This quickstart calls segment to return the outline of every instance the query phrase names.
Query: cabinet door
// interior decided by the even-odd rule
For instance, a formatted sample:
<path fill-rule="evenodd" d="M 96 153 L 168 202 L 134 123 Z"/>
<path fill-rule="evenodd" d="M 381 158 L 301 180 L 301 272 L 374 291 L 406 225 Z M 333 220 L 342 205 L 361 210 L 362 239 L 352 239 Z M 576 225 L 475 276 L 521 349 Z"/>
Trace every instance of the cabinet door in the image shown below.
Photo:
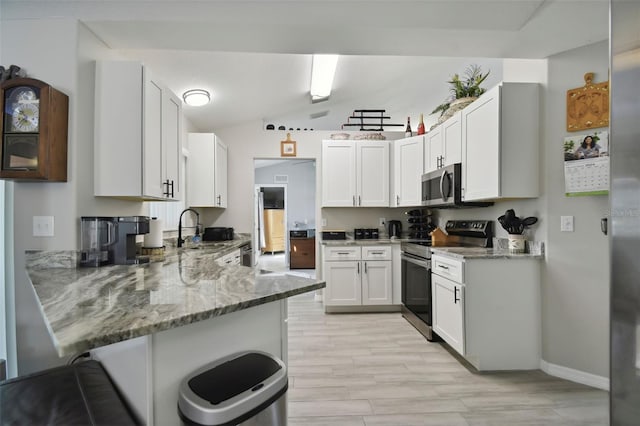
<path fill-rule="evenodd" d="M 463 151 L 464 155 L 462 164 L 463 184 L 462 198 L 466 201 L 480 200 L 500 197 L 500 86 L 496 86 L 474 102 L 462 110 Z"/>
<path fill-rule="evenodd" d="M 425 137 L 424 160 L 424 171 L 425 173 L 436 170 L 441 167 L 440 160 L 443 155 L 442 140 L 442 124 L 428 132 Z"/>
<path fill-rule="evenodd" d="M 394 146 L 394 197 L 391 207 L 417 206 L 421 206 L 421 177 L 423 173 L 423 166 L 424 136 L 418 136 L 395 141 Z"/>
<path fill-rule="evenodd" d="M 355 206 L 356 198 L 356 149 L 354 141 L 335 141 L 323 141 L 322 152 L 322 207 L 350 207 Z"/>
<path fill-rule="evenodd" d="M 362 305 L 388 305 L 392 304 L 392 261 L 362 261 L 363 272 L 362 279 Z"/>
<path fill-rule="evenodd" d="M 461 355 L 465 355 L 464 344 L 464 286 L 456 283 L 448 279 L 432 273 L 432 292 L 433 330 Z"/>
<path fill-rule="evenodd" d="M 228 180 L 228 147 L 216 137 L 215 146 L 215 164 L 214 168 L 215 172 L 215 176 L 214 180 L 215 184 L 215 195 L 214 206 L 223 208 L 227 208 Z"/>
<path fill-rule="evenodd" d="M 167 193 L 167 198 L 175 200 L 181 200 L 181 195 L 180 190 L 181 186 L 180 175 L 182 148 L 181 137 L 182 133 L 182 103 L 180 99 L 167 88 L 165 86 L 162 93 L 163 102 L 162 105 L 163 122 L 162 120 L 162 130 L 163 184 L 163 192 Z"/>
<path fill-rule="evenodd" d="M 462 162 L 462 111 L 459 111 L 441 125 L 442 133 L 442 151 L 443 161 L 441 162 L 441 166 L 446 166 L 448 165 Z"/>
<path fill-rule="evenodd" d="M 188 138 L 188 142 L 189 156 L 187 164 L 188 206 L 195 207 L 211 207 L 215 206 L 215 162 L 214 158 L 216 142 L 214 133 L 189 133 Z"/>
<path fill-rule="evenodd" d="M 389 143 L 385 141 L 358 141 L 356 145 L 357 153 L 356 171 L 357 195 L 356 205 L 364 207 L 388 207 L 389 193 Z"/>
<path fill-rule="evenodd" d="M 323 274 L 326 282 L 325 295 L 325 305 L 362 305 L 361 282 L 361 262 L 357 261 L 348 261 L 344 262 L 324 262 Z"/>
<path fill-rule="evenodd" d="M 143 90 L 144 94 L 143 119 L 143 195 L 145 197 L 156 198 L 164 198 L 162 171 L 162 85 L 154 79 L 147 67 L 143 68 L 143 77 L 144 81 Z M 117 173 L 116 169 L 112 172 Z"/>

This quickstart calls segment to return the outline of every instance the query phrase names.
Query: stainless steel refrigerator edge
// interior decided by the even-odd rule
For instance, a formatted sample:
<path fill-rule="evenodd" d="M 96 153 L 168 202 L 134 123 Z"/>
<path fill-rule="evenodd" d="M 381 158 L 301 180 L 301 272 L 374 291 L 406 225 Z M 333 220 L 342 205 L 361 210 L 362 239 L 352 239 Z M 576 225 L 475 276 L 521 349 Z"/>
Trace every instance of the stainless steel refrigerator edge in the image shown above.
<path fill-rule="evenodd" d="M 640 418 L 640 264 L 639 260 L 640 246 L 640 25 L 640 3 L 636 0 L 610 0 L 611 99 L 611 191 L 610 195 L 611 267 L 610 389 L 610 425 L 637 425 Z"/>

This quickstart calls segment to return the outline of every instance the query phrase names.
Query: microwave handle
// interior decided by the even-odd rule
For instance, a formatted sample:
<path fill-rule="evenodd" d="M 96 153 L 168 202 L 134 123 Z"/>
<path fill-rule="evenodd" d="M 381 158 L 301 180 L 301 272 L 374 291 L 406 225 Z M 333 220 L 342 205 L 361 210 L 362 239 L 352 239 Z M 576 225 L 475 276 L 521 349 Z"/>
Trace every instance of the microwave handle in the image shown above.
<path fill-rule="evenodd" d="M 450 178 L 446 170 L 443 170 L 440 180 L 439 187 L 441 196 L 443 201 L 447 201 L 449 195 L 445 195 L 444 190 L 444 181 L 445 177 L 449 179 L 449 182 Z"/>

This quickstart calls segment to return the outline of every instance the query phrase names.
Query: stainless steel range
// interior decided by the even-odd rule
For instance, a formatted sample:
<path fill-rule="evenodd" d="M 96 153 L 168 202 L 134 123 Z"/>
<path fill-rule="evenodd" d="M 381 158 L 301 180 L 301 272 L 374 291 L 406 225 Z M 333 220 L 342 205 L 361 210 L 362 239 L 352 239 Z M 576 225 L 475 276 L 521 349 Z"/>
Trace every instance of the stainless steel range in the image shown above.
<path fill-rule="evenodd" d="M 432 330 L 431 256 L 431 241 L 419 241 L 401 243 L 402 257 L 402 297 L 402 316 L 430 341 L 437 339 L 437 335 Z M 462 247 L 491 247 L 493 235 L 493 222 L 482 220 L 464 220 L 462 221 L 448 221 L 445 226 L 451 246 Z"/>

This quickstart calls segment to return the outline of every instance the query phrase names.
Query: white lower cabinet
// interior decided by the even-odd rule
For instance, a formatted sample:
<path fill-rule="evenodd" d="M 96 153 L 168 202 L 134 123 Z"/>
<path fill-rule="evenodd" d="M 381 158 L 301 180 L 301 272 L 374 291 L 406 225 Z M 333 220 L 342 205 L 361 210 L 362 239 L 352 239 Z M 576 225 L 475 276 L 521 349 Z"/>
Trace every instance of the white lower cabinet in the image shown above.
<path fill-rule="evenodd" d="M 432 324 L 434 331 L 454 349 L 463 356 L 464 354 L 464 286 L 441 276 L 434 274 L 432 276 L 432 290 L 433 312 Z"/>
<path fill-rule="evenodd" d="M 325 246 L 323 252 L 323 275 L 326 282 L 325 297 L 325 306 L 392 305 L 392 271 L 391 246 L 339 247 L 329 247 Z"/>
<path fill-rule="evenodd" d="M 433 330 L 447 343 L 479 371 L 498 370 L 527 370 L 539 368 L 541 345 L 540 280 L 540 260 L 532 257 L 470 258 L 460 259 L 438 254 L 436 250 L 432 256 L 432 284 Z"/>

